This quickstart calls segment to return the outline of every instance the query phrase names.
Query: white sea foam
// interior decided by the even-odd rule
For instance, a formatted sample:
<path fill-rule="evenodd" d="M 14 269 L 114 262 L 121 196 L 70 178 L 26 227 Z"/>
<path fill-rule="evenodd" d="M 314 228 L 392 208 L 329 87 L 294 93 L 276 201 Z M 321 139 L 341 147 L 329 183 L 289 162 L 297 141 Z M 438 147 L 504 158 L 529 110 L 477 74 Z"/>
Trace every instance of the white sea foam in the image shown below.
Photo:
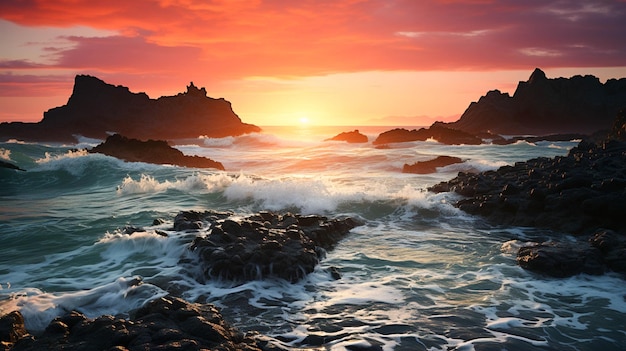
<path fill-rule="evenodd" d="M 11 152 L 12 151 L 8 149 L 0 148 L 0 159 L 5 159 L 3 160 L 11 161 L 11 156 L 10 158 Z"/>

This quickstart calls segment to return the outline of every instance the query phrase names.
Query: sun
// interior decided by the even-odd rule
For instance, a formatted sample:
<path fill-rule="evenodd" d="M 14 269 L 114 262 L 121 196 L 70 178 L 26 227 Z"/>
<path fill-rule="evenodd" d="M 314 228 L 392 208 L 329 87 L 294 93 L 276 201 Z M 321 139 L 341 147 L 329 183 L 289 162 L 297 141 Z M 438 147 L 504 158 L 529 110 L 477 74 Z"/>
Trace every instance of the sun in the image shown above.
<path fill-rule="evenodd" d="M 302 117 L 300 117 L 299 120 L 300 124 L 307 125 L 305 124 L 309 124 L 310 121 L 308 117 L 304 116 Z"/>

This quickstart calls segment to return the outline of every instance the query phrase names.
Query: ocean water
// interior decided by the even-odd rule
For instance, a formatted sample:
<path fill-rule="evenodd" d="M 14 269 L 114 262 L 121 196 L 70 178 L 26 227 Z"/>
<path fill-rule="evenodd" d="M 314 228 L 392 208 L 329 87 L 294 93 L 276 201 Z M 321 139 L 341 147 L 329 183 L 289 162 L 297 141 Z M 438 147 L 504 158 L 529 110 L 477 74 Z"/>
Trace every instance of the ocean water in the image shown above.
<path fill-rule="evenodd" d="M 371 140 L 366 145 L 322 141 L 352 127 L 265 127 L 263 133 L 218 139 L 202 138 L 178 141 L 177 147 L 186 154 L 206 156 L 223 163 L 227 172 L 125 162 L 111 157 L 79 151 L 101 141 L 85 139 L 75 146 L 13 142 L 0 143 L 0 158 L 26 169 L 27 173 L 0 168 L 0 314 L 20 309 L 31 332 L 41 331 L 53 318 L 75 309 L 92 318 L 104 314 L 123 316 L 149 300 L 170 293 L 194 302 L 208 302 L 219 306 L 227 319 L 242 331 L 255 331 L 283 347 L 301 350 L 606 350 L 619 350 L 626 344 L 626 294 L 624 280 L 618 275 L 591 276 L 581 275 L 565 279 L 547 278 L 525 271 L 515 264 L 516 248 L 525 243 L 546 240 L 553 233 L 531 228 L 492 226 L 451 206 L 459 195 L 428 193 L 426 187 L 454 177 L 458 171 L 482 171 L 540 156 L 565 155 L 577 142 L 520 142 L 512 145 L 448 146 L 433 141 L 392 144 L 387 148 L 375 148 L 370 142 L 386 127 L 360 127 Z M 197 282 L 192 268 L 178 263 L 194 257 L 187 247 L 198 233 L 171 231 L 174 216 L 181 210 L 230 210 L 240 217 L 264 210 L 361 218 L 365 224 L 352 230 L 306 279 L 295 284 L 271 279 L 238 284 L 222 281 Z M 466 161 L 427 175 L 401 174 L 402 164 L 431 159 L 438 155 L 458 156 Z M 126 226 L 142 227 L 147 231 L 128 235 L 123 233 Z M 327 271 L 336 266 L 343 278 L 334 281 Z M 164 220 L 162 224 L 152 225 L 156 218 Z M 156 234 L 156 230 L 168 233 L 167 237 Z"/>

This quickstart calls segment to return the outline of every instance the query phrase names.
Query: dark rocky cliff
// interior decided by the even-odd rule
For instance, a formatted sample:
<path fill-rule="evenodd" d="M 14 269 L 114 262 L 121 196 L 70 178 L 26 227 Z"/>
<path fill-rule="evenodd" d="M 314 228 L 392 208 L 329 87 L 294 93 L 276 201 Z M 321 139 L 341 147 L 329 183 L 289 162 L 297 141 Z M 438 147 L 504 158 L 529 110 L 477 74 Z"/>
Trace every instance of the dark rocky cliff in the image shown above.
<path fill-rule="evenodd" d="M 244 123 L 233 111 L 229 101 L 207 97 L 205 88 L 198 89 L 192 83 L 187 88 L 187 92 L 151 100 L 145 93 L 132 93 L 127 87 L 108 84 L 95 77 L 84 75 L 76 75 L 73 92 L 66 105 L 50 109 L 44 113 L 44 119 L 37 123 L 0 123 L 0 139 L 16 138 L 30 140 L 73 141 L 75 135 L 98 138 L 105 138 L 108 132 L 116 132 L 132 138 L 145 139 L 164 139 L 193 138 L 203 135 L 214 137 L 231 136 L 260 131 L 257 126 Z"/>
<path fill-rule="evenodd" d="M 436 124 L 472 133 L 480 133 L 489 131 L 493 133 L 514 135 L 529 134 L 577 133 L 590 134 L 600 130 L 610 128 L 617 112 L 626 106 L 626 78 L 612 79 L 603 84 L 595 77 L 590 75 L 551 79 L 547 78 L 544 72 L 536 68 L 527 82 L 520 82 L 513 96 L 496 90 L 490 91 L 477 102 L 472 102 L 458 121 L 450 123 L 437 122 Z"/>

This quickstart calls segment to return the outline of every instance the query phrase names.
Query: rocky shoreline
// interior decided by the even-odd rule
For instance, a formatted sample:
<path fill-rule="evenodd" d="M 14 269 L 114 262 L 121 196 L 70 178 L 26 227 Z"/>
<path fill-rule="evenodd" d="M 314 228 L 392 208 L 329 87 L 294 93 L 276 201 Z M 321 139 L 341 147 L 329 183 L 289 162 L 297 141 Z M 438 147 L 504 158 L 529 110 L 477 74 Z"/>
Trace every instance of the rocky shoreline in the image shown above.
<path fill-rule="evenodd" d="M 200 268 L 202 275 L 195 278 L 201 282 L 212 279 L 227 280 L 235 283 L 249 280 L 273 278 L 295 282 L 312 272 L 327 250 L 331 249 L 353 228 L 362 223 L 349 217 L 332 219 L 316 215 L 280 214 L 264 211 L 242 219 L 236 218 L 232 212 L 203 211 L 182 211 L 175 216 L 172 230 L 197 232 L 196 237 L 188 248 L 196 254 L 197 260 L 181 260 L 180 264 L 187 267 L 191 275 Z M 211 304 L 191 303 L 171 295 L 150 301 L 136 311 L 130 311 L 128 320 L 106 314 L 91 320 L 78 311 L 72 311 L 65 315 L 54 319 L 42 333 L 33 336 L 25 327 L 24 319 L 20 311 L 13 311 L 0 317 L 0 345 L 3 350 L 123 350 L 198 350 L 202 349 L 258 351 L 285 350 L 279 346 L 263 340 L 257 335 L 246 335 L 233 328 L 223 317 L 217 308 Z M 129 235 L 144 231 L 144 228 L 128 227 L 123 231 Z M 333 279 L 341 279 L 339 271 L 332 267 L 329 273 Z M 154 224 L 161 224 L 163 219 L 155 219 Z M 155 235 L 168 235 L 163 231 Z M 133 284 L 142 284 L 139 279 Z"/>
<path fill-rule="evenodd" d="M 626 209 L 626 110 L 622 110 L 615 121 L 613 129 L 607 138 L 599 142 L 583 141 L 565 157 L 539 158 L 502 167 L 497 170 L 477 174 L 461 173 L 454 179 L 434 185 L 428 189 L 434 192 L 455 192 L 465 197 L 454 204 L 463 211 L 486 218 L 489 222 L 510 226 L 525 226 L 551 229 L 557 236 L 567 234 L 579 237 L 577 243 L 560 243 L 558 240 L 520 248 L 517 261 L 522 267 L 549 275 L 562 277 L 582 273 L 600 274 L 608 270 L 626 273 L 626 223 L 623 219 Z"/>

